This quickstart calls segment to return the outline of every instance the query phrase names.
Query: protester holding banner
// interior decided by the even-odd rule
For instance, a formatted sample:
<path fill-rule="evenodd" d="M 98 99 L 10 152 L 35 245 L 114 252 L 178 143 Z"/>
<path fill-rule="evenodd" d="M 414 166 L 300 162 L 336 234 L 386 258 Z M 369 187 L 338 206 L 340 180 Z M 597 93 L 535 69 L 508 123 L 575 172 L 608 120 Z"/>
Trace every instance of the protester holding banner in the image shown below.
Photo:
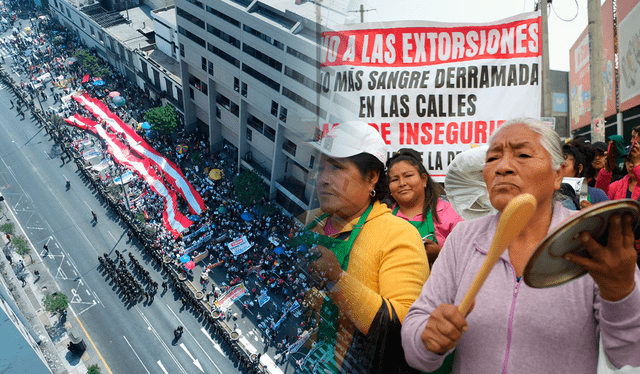
<path fill-rule="evenodd" d="M 326 292 L 315 292 L 315 311 L 319 314 L 316 344 L 310 356 L 322 357 L 315 362 L 326 372 L 370 373 L 403 373 L 412 371 L 405 362 L 400 342 L 400 326 L 409 307 L 417 297 L 424 282 L 430 273 L 422 241 L 417 231 L 407 222 L 393 215 L 381 201 L 386 197 L 388 189 L 384 167 L 386 159 L 386 145 L 377 131 L 364 122 L 345 122 L 334 127 L 321 141 L 309 144 L 321 152 L 318 169 L 317 182 L 320 211 L 309 212 L 306 229 L 293 239 L 311 246 L 311 269 L 326 281 Z M 312 372 L 313 366 L 302 370 Z"/>
<path fill-rule="evenodd" d="M 439 198 L 445 193 L 442 187 L 433 180 L 425 169 L 421 155 L 413 149 L 403 148 L 398 151 L 387 163 L 389 182 L 391 209 L 393 214 L 408 221 L 417 228 L 423 240 L 430 265 L 435 261 L 446 238 L 456 224 L 463 220 L 453 208 L 450 203 Z"/>
<path fill-rule="evenodd" d="M 506 123 L 492 136 L 483 173 L 492 205 L 502 212 L 513 197 L 523 193 L 533 194 L 537 201 L 537 207 L 533 217 L 491 270 L 486 282 L 477 295 L 472 311 L 465 316 L 457 309 L 485 258 L 498 224 L 499 214 L 459 223 L 449 237 L 434 269 L 419 298 L 412 306 L 403 323 L 402 336 L 406 357 L 411 366 L 429 372 L 438 368 L 447 354 L 455 348 L 454 373 L 597 373 L 599 337 L 610 362 L 618 368 L 624 365 L 640 366 L 640 287 L 640 272 L 635 266 L 634 236 L 630 220 L 615 217 L 611 220 L 608 244 L 603 247 L 585 232 L 580 237 L 591 258 L 568 253 L 563 258 L 589 271 L 589 275 L 555 287 L 540 289 L 529 288 L 521 278 L 529 256 L 548 232 L 572 214 L 552 197 L 562 182 L 564 165 L 558 135 L 541 121 L 532 119 L 518 119 Z"/>

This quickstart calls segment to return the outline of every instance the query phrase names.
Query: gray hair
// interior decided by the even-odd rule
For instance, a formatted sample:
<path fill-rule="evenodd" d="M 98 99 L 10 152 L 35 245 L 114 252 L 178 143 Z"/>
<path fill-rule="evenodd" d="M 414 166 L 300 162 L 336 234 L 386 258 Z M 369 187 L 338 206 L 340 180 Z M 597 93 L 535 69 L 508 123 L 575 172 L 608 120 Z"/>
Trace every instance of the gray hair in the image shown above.
<path fill-rule="evenodd" d="M 511 126 L 520 124 L 524 125 L 533 132 L 540 134 L 540 142 L 543 147 L 549 154 L 551 158 L 551 165 L 554 171 L 558 171 L 565 161 L 562 153 L 561 140 L 558 134 L 546 124 L 540 120 L 532 118 L 517 118 L 508 121 L 503 124 L 493 133 L 489 139 L 489 145 L 498 133 Z"/>

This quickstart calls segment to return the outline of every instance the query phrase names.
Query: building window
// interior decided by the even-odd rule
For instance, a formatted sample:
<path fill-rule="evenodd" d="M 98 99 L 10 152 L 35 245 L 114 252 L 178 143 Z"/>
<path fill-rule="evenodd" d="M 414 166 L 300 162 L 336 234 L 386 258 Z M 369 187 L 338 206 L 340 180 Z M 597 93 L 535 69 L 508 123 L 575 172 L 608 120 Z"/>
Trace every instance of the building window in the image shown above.
<path fill-rule="evenodd" d="M 131 50 L 127 50 L 127 57 L 129 62 L 132 63 L 133 63 L 133 55 Z"/>
<path fill-rule="evenodd" d="M 277 117 L 278 111 L 278 103 L 274 101 L 272 101 L 271 110 L 271 115 L 274 115 L 272 116 Z"/>
<path fill-rule="evenodd" d="M 85 26 L 85 23 L 83 19 L 82 18 L 80 19 L 81 23 L 81 26 L 84 30 Z"/>
<path fill-rule="evenodd" d="M 205 29 L 205 22 L 199 18 L 184 10 L 178 7 L 176 7 L 176 14 L 181 17 L 199 27 L 203 29 Z"/>
<path fill-rule="evenodd" d="M 208 50 L 213 53 L 215 54 L 224 60 L 238 68 L 240 67 L 240 61 L 227 53 L 219 49 L 210 43 L 208 45 Z"/>
<path fill-rule="evenodd" d="M 321 88 L 320 84 L 295 70 L 285 65 L 285 75 L 293 79 L 311 89 L 315 92 L 321 92 Z"/>
<path fill-rule="evenodd" d="M 216 108 L 216 117 L 219 119 L 221 119 L 221 111 L 219 107 L 217 105 Z"/>
<path fill-rule="evenodd" d="M 239 78 L 235 77 L 234 78 L 234 90 L 237 92 L 239 92 Z"/>
<path fill-rule="evenodd" d="M 241 95 L 246 98 L 247 96 L 248 87 L 246 83 L 242 82 L 242 88 Z"/>
<path fill-rule="evenodd" d="M 239 116 L 239 106 L 236 104 L 232 102 L 226 97 L 223 95 L 218 93 L 216 99 L 217 104 L 218 104 L 226 109 L 236 116 L 236 117 Z"/>
<path fill-rule="evenodd" d="M 207 24 L 207 31 L 213 35 L 214 35 L 224 41 L 239 49 L 240 47 L 240 41 L 238 40 L 234 37 L 228 34 L 209 24 Z"/>
<path fill-rule="evenodd" d="M 173 98 L 173 86 L 172 81 L 165 77 L 165 81 L 166 91 L 169 97 Z"/>
<path fill-rule="evenodd" d="M 248 141 L 252 141 L 252 131 L 251 129 L 247 129 L 246 132 L 246 140 Z"/>
<path fill-rule="evenodd" d="M 181 88 L 176 87 L 177 99 L 180 104 L 181 105 L 182 105 L 183 99 L 183 92 Z"/>
<path fill-rule="evenodd" d="M 204 48 L 206 48 L 206 41 L 198 36 L 194 34 L 180 26 L 178 26 L 178 30 L 180 34 L 185 36 L 186 37 L 199 45 Z"/>
<path fill-rule="evenodd" d="M 202 57 L 201 58 L 201 69 L 206 72 L 207 70 L 207 62 L 206 58 Z"/>
<path fill-rule="evenodd" d="M 71 14 L 70 13 L 69 8 L 67 8 L 66 11 L 69 18 L 71 18 Z"/>
<path fill-rule="evenodd" d="M 265 125 L 264 128 L 264 133 L 263 133 L 265 137 L 273 142 L 274 140 L 275 142 L 275 137 L 276 133 L 275 129 L 274 129 L 267 125 Z"/>
<path fill-rule="evenodd" d="M 240 22 L 233 18 L 219 11 L 208 6 L 206 6 L 206 11 L 212 14 L 213 14 L 223 20 L 239 28 L 240 26 Z"/>
<path fill-rule="evenodd" d="M 202 2 L 195 0 L 187 0 L 188 2 L 197 6 L 203 9 L 204 9 L 204 6 Z"/>
<path fill-rule="evenodd" d="M 141 60 L 141 69 L 145 78 L 148 78 L 148 69 L 147 64 L 146 62 Z"/>
<path fill-rule="evenodd" d="M 90 32 L 92 37 L 95 37 L 95 32 L 93 26 L 90 26 Z"/>
<path fill-rule="evenodd" d="M 179 45 L 180 52 L 180 56 L 182 57 L 185 57 L 185 51 L 184 46 L 181 42 Z"/>
<path fill-rule="evenodd" d="M 290 139 L 285 139 L 284 143 L 283 144 L 282 149 L 289 153 L 291 155 L 295 157 L 297 148 L 296 144 L 289 140 Z"/>
<path fill-rule="evenodd" d="M 280 84 L 249 66 L 243 63 L 242 66 L 242 70 L 254 78 L 263 83 L 274 90 L 278 92 L 280 91 Z"/>
<path fill-rule="evenodd" d="M 189 87 L 190 97 L 193 101 L 194 97 L 194 92 L 193 87 Z"/>
<path fill-rule="evenodd" d="M 260 133 L 262 133 L 263 132 L 264 124 L 262 121 L 250 114 L 249 115 L 247 120 L 247 124 L 253 128 Z"/>
<path fill-rule="evenodd" d="M 326 118 L 326 110 L 320 108 L 316 105 L 310 102 L 294 92 L 283 86 L 282 94 L 286 97 L 308 110 L 315 115 L 318 115 L 323 118 Z"/>
<path fill-rule="evenodd" d="M 194 76 L 190 76 L 189 80 L 189 84 L 195 87 L 199 90 L 206 95 L 208 95 L 208 88 L 207 84 L 203 82 L 198 78 Z"/>
<path fill-rule="evenodd" d="M 272 58 L 265 54 L 250 46 L 243 42 L 243 51 L 253 57 L 259 60 L 265 64 L 280 72 L 282 71 L 282 63 L 277 60 Z"/>
<path fill-rule="evenodd" d="M 213 64 L 210 60 L 208 63 L 208 73 L 213 76 L 214 74 L 214 69 Z"/>
<path fill-rule="evenodd" d="M 280 110 L 280 114 L 279 118 L 282 122 L 286 123 L 287 118 L 287 114 L 288 112 L 286 108 L 285 107 L 281 107 Z"/>
<path fill-rule="evenodd" d="M 314 67 L 318 69 L 320 69 L 321 65 L 321 63 L 316 60 L 315 59 L 304 54 L 290 47 L 287 47 L 287 53 Z"/>
<path fill-rule="evenodd" d="M 315 158 L 314 156 L 310 156 L 309 164 L 308 165 L 309 169 L 313 169 L 314 168 Z"/>
<path fill-rule="evenodd" d="M 245 31 L 255 36 L 261 40 L 271 45 L 272 45 L 281 50 L 284 50 L 284 44 L 274 39 L 269 36 L 262 33 L 261 32 L 250 27 L 245 24 L 243 27 L 244 31 Z"/>

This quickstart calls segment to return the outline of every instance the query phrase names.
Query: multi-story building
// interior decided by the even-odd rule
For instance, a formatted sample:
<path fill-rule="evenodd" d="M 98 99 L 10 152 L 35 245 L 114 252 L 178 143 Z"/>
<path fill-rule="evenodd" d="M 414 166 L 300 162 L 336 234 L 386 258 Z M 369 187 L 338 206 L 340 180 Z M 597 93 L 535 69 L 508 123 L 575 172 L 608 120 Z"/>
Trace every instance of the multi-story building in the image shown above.
<path fill-rule="evenodd" d="M 330 117 L 320 103 L 318 48 L 322 28 L 344 23 L 348 16 L 347 1 L 334 1 L 329 9 L 322 3 L 291 0 L 254 1 L 250 0 L 176 0 L 176 8 L 182 78 L 185 89 L 184 102 L 185 124 L 190 129 L 207 133 L 213 150 L 225 149 L 235 157 L 240 168 L 252 170 L 261 176 L 268 187 L 270 197 L 292 213 L 297 213 L 315 206 L 315 187 L 310 176 L 316 160 L 310 150 L 298 145 L 312 138 L 316 128 Z"/>
<path fill-rule="evenodd" d="M 161 0 L 134 7 L 120 10 L 125 3 L 132 5 L 134 1 L 124 0 L 107 3 L 113 10 L 104 9 L 101 3 L 90 0 L 71 1 L 61 0 L 53 0 L 50 4 L 51 11 L 66 28 L 77 35 L 83 45 L 93 50 L 113 67 L 127 77 L 129 81 L 134 82 L 153 98 L 161 98 L 164 103 L 171 102 L 181 114 L 182 110 L 182 84 L 179 71 L 180 67 L 175 50 L 171 48 L 171 43 L 175 43 L 175 9 Z M 160 44 L 161 48 L 156 48 L 156 34 L 165 38 Z"/>

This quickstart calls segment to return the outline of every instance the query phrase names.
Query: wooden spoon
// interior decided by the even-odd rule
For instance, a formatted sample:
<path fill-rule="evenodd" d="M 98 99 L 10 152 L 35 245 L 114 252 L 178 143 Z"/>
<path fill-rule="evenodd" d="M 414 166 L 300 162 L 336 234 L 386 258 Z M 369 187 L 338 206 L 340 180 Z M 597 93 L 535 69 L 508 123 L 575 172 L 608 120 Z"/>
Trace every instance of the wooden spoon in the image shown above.
<path fill-rule="evenodd" d="M 466 316 L 473 301 L 494 266 L 504 251 L 519 234 L 527 224 L 531 218 L 537 206 L 537 202 L 534 196 L 525 193 L 514 197 L 508 204 L 501 214 L 492 243 L 482 266 L 458 308 L 461 313 Z"/>

